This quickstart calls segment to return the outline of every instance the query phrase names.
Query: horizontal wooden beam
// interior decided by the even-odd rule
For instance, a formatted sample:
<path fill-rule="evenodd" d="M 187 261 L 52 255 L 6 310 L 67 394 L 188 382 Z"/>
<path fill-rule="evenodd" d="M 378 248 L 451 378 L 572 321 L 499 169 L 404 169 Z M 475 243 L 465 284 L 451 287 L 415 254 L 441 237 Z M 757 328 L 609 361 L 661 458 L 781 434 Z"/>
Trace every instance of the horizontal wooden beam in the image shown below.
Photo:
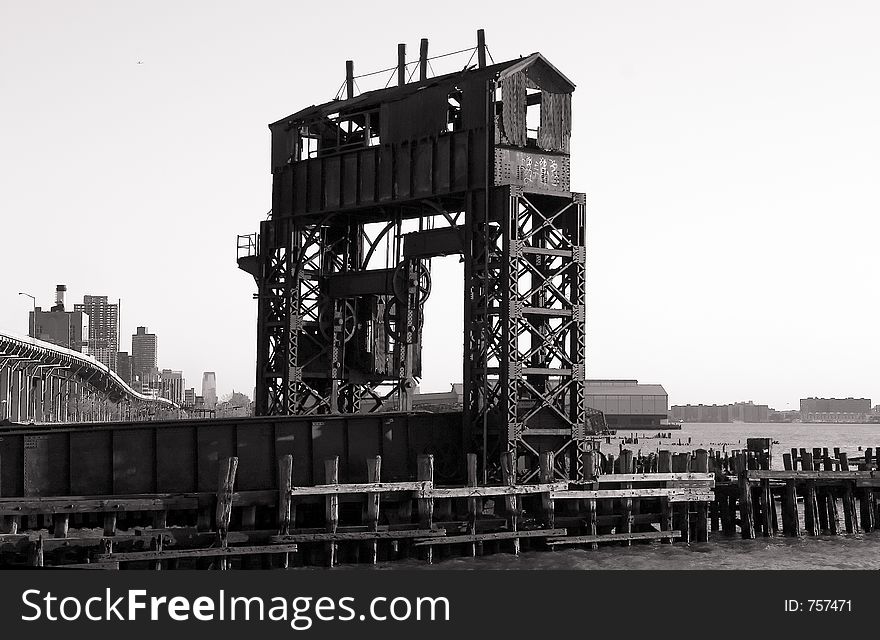
<path fill-rule="evenodd" d="M 876 472 L 868 471 L 827 471 L 805 470 L 751 470 L 746 473 L 749 480 L 762 480 L 766 479 L 775 480 L 847 480 L 870 479 L 874 478 Z"/>
<path fill-rule="evenodd" d="M 260 554 L 288 553 L 297 551 L 297 544 L 280 544 L 276 545 L 259 545 L 221 548 L 217 547 L 213 548 L 157 551 L 130 552 L 103 554 L 94 555 L 95 560 L 99 562 L 107 562 L 111 561 L 122 562 L 184 558 L 241 556 L 245 555 Z"/>
<path fill-rule="evenodd" d="M 381 483 L 367 483 L 335 484 L 295 487 L 290 488 L 290 493 L 292 497 L 306 496 L 363 493 L 418 492 L 423 492 L 431 488 L 431 483 L 427 481 L 411 481 L 409 482 Z"/>
<path fill-rule="evenodd" d="M 567 491 L 568 482 L 548 483 L 524 485 L 500 486 L 454 487 L 436 487 L 419 492 L 419 497 L 424 498 L 470 498 L 512 495 L 521 495 L 552 492 L 557 491 Z"/>
<path fill-rule="evenodd" d="M 0 498 L 0 515 L 23 515 L 57 513 L 89 513 L 119 511 L 156 511 L 182 509 L 197 509 L 199 504 L 196 496 L 154 494 L 150 496 L 124 496 L 90 497 L 71 496 L 39 498 Z"/>
<path fill-rule="evenodd" d="M 478 534 L 472 534 L 448 536 L 432 539 L 417 540 L 413 546 L 424 546 L 445 545 L 463 543 L 469 543 L 496 540 L 523 538 L 536 538 L 545 537 L 564 536 L 568 533 L 566 529 L 541 529 L 537 530 L 508 531 Z"/>
<path fill-rule="evenodd" d="M 324 542 L 389 539 L 422 538 L 447 535 L 445 529 L 423 529 L 419 530 L 373 531 L 338 533 L 304 533 L 271 536 L 270 540 L 274 543 L 293 543 Z"/>
<path fill-rule="evenodd" d="M 715 476 L 713 473 L 667 473 L 662 473 L 613 474 L 604 474 L 597 477 L 595 480 L 601 484 L 623 482 L 629 483 L 642 482 L 692 481 L 704 481 L 714 484 Z"/>
<path fill-rule="evenodd" d="M 606 489 L 594 490 L 571 490 L 550 492 L 550 498 L 555 500 L 576 499 L 609 499 L 632 498 L 654 498 L 658 497 L 677 498 L 688 498 L 692 496 L 701 496 L 698 498 L 694 497 L 693 500 L 703 500 L 707 494 L 711 500 L 712 494 L 708 487 L 704 489 L 676 488 Z"/>
<path fill-rule="evenodd" d="M 549 546 L 571 545 L 632 540 L 645 540 L 675 538 L 681 538 L 681 530 L 673 530 L 671 531 L 639 532 L 633 533 L 622 533 L 599 535 L 592 535 L 574 536 L 554 539 L 547 542 Z"/>

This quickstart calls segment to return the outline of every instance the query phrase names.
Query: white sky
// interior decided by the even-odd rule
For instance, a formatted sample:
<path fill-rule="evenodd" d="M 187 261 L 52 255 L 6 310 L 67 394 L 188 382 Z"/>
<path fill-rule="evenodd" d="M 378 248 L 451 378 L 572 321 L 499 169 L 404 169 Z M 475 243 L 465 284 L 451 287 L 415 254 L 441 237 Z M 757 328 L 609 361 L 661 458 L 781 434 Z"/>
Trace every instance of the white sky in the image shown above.
<path fill-rule="evenodd" d="M 344 77 L 344 60 L 353 58 L 356 74 L 395 65 L 398 41 L 417 57 L 419 37 L 429 37 L 432 55 L 471 46 L 482 26 L 495 61 L 540 51 L 574 81 L 572 188 L 588 193 L 588 376 L 664 383 L 672 404 L 750 400 L 785 409 L 804 396 L 866 396 L 880 402 L 878 327 L 878 178 L 880 174 L 880 9 L 873 2 L 457 2 L 377 2 L 365 13 L 361 2 L 0 2 L 0 329 L 26 335 L 30 301 L 16 292 L 32 292 L 44 308 L 51 305 L 56 283 L 67 283 L 70 305 L 86 293 L 122 299 L 123 349 L 138 324 L 158 334 L 159 366 L 184 370 L 188 385 L 200 387 L 202 370 L 217 371 L 218 393 L 254 390 L 255 309 L 253 280 L 235 267 L 235 236 L 255 231 L 271 205 L 268 122 L 333 97 Z M 445 389 L 460 378 L 461 333 L 461 272 L 455 258 L 438 261 L 426 329 L 424 390 Z"/>

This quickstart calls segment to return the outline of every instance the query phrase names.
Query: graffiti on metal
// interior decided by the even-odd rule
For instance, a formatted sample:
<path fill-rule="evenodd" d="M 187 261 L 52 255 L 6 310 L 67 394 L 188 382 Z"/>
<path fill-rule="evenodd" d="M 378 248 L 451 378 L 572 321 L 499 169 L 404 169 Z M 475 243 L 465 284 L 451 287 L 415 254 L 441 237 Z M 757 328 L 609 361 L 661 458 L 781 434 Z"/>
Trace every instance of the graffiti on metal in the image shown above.
<path fill-rule="evenodd" d="M 495 148 L 495 185 L 514 184 L 530 190 L 561 192 L 567 192 L 570 187 L 570 166 L 568 157 L 501 148 Z"/>

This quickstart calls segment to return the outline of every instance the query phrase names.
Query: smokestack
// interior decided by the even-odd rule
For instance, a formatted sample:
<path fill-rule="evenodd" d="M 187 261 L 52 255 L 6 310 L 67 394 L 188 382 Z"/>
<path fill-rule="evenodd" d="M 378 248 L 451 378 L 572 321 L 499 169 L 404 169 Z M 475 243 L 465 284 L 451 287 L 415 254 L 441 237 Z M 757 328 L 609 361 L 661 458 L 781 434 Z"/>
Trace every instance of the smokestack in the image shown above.
<path fill-rule="evenodd" d="M 419 61 L 420 75 L 420 80 L 423 81 L 427 79 L 428 50 L 428 38 L 422 38 L 420 45 L 420 57 Z"/>
<path fill-rule="evenodd" d="M 351 99 L 354 95 L 354 63 L 351 59 L 346 62 L 346 99 Z"/>
<path fill-rule="evenodd" d="M 406 45 L 401 42 L 398 46 L 398 85 L 401 86 L 406 84 Z"/>
<path fill-rule="evenodd" d="M 486 65 L 486 56 L 485 33 L 483 29 L 478 29 L 477 33 L 478 65 L 479 68 L 484 68 Z"/>
<path fill-rule="evenodd" d="M 56 289 L 55 306 L 52 307 L 52 311 L 64 311 L 65 295 L 67 289 L 65 284 L 57 284 Z"/>

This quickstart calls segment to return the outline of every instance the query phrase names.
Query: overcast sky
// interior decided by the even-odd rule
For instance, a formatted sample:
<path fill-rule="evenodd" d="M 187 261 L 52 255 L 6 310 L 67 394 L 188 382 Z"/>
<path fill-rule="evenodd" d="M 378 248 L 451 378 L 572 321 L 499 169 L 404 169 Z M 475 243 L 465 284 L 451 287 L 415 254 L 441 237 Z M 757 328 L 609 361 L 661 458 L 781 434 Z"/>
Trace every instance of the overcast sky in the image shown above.
<path fill-rule="evenodd" d="M 271 205 L 268 122 L 333 97 L 344 78 L 344 60 L 354 58 L 356 74 L 395 65 L 398 41 L 416 58 L 420 37 L 429 37 L 431 55 L 472 46 L 481 26 L 495 61 L 540 51 L 577 84 L 573 105 L 572 188 L 588 195 L 588 376 L 595 378 L 633 378 L 666 386 L 671 404 L 732 402 L 747 399 L 786 409 L 805 396 L 866 396 L 880 402 L 877 246 L 880 238 L 880 21 L 876 2 L 490 2 L 374 2 L 366 12 L 362 2 L 149 2 L 1 2 L 0 24 L 0 329 L 26 335 L 30 292 L 48 308 L 57 283 L 67 283 L 69 304 L 88 294 L 122 298 L 122 349 L 139 324 L 158 334 L 159 367 L 183 370 L 189 386 L 200 387 L 202 370 L 216 370 L 219 393 L 254 390 L 255 308 L 253 279 L 235 267 L 235 235 L 255 231 Z M 461 269 L 455 258 L 435 262 L 434 292 L 427 306 L 424 390 L 442 390 L 461 378 L 461 284 Z"/>

